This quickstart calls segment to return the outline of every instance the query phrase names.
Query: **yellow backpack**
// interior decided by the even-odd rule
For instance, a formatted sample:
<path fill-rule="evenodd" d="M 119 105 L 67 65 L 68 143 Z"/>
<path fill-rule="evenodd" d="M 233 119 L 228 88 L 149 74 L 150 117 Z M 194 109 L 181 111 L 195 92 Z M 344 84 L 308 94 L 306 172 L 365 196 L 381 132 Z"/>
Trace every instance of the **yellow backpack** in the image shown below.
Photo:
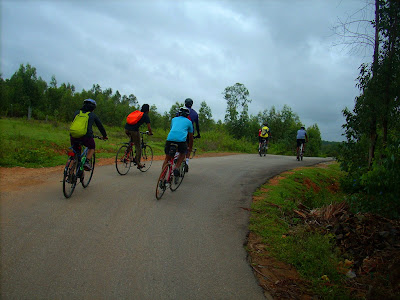
<path fill-rule="evenodd" d="M 265 126 L 261 128 L 261 132 L 260 136 L 264 138 L 268 137 L 269 127 Z"/>
<path fill-rule="evenodd" d="M 89 116 L 89 112 L 83 113 L 81 110 L 80 113 L 76 115 L 70 127 L 70 133 L 72 137 L 76 138 L 80 138 L 86 135 L 87 131 Z"/>

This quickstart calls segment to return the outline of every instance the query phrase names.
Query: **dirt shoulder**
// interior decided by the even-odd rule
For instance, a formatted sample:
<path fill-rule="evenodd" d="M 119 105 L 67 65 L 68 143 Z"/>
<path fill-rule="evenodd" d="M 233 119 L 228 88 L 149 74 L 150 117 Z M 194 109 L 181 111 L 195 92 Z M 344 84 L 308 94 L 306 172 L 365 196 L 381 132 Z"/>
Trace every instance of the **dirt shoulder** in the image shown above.
<path fill-rule="evenodd" d="M 0 191 L 4 192 L 8 192 L 18 190 L 22 186 L 30 186 L 39 185 L 45 183 L 48 178 L 59 174 L 61 179 L 64 165 L 52 167 L 46 168 L 32 168 L 16 167 L 10 168 L 0 167 Z M 194 159 L 202 157 L 219 157 L 221 156 L 236 155 L 240 153 L 203 153 L 205 154 L 196 155 Z M 103 158 L 96 161 L 96 166 L 111 165 L 115 163 L 115 158 Z M 154 156 L 153 160 L 163 160 L 165 156 Z"/>

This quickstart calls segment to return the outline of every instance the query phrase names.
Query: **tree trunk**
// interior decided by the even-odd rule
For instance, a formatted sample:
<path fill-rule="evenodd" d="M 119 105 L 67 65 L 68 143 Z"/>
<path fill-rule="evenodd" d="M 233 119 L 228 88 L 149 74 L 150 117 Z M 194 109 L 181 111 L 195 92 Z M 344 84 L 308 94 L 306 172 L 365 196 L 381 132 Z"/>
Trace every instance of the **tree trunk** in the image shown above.
<path fill-rule="evenodd" d="M 377 139 L 378 138 L 377 133 L 377 114 L 375 94 L 374 92 L 370 101 L 371 105 L 370 107 L 372 115 L 370 125 L 370 143 L 369 154 L 368 165 L 370 169 L 374 158 Z M 379 51 L 379 4 L 378 0 L 375 0 L 375 38 L 374 53 L 374 57 L 372 69 L 372 80 L 376 79 L 378 67 Z"/>
<path fill-rule="evenodd" d="M 391 85 L 393 84 L 394 68 L 393 64 L 396 47 L 396 43 L 398 32 L 398 21 L 397 14 L 393 14 L 393 18 L 390 23 L 393 24 L 390 29 L 388 37 L 389 38 L 388 43 L 387 65 L 385 68 L 385 81 L 386 87 L 385 85 L 384 104 L 384 110 L 382 123 L 383 127 L 383 147 L 386 148 L 387 144 L 388 136 L 388 132 L 390 108 L 392 101 L 394 101 L 393 96 L 391 93 Z"/>

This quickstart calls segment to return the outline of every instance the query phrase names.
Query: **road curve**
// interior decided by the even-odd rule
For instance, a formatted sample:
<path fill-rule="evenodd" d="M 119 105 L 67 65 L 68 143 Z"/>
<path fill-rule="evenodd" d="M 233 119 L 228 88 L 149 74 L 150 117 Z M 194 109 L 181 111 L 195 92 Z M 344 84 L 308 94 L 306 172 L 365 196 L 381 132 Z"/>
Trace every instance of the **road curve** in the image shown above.
<path fill-rule="evenodd" d="M 306 158 L 300 163 L 293 157 L 269 155 L 262 157 L 254 154 L 192 159 L 190 169 L 181 186 L 176 192 L 167 191 L 160 201 L 155 200 L 155 186 L 161 167 L 161 161 L 155 161 L 148 172 L 142 173 L 133 168 L 126 176 L 118 175 L 113 165 L 97 167 L 92 181 L 86 190 L 79 185 L 70 199 L 65 199 L 62 193 L 61 174 L 52 177 L 44 184 L 32 187 L 22 187 L 19 191 L 1 192 L 1 299 L 231 299 L 266 299 L 246 259 L 246 252 L 243 245 L 246 240 L 249 213 L 239 207 L 251 207 L 251 193 L 269 178 L 286 170 L 301 166 L 306 166 L 329 160 L 321 158 Z"/>

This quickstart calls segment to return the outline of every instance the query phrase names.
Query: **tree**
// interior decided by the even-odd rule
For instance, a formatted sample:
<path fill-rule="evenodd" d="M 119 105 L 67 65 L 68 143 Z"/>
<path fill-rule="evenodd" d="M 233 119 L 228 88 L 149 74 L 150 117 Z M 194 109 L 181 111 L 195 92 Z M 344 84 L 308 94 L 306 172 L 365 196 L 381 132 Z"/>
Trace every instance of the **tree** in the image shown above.
<path fill-rule="evenodd" d="M 236 83 L 235 85 L 227 87 L 222 94 L 224 95 L 224 98 L 227 102 L 227 107 L 225 117 L 225 122 L 229 133 L 236 138 L 246 137 L 246 134 L 249 121 L 248 110 L 248 104 L 252 101 L 249 97 L 249 93 L 248 89 L 244 85 L 240 83 Z"/>
<path fill-rule="evenodd" d="M 321 151 L 322 143 L 321 134 L 319 128 L 317 124 L 313 124 L 312 126 L 308 127 L 307 128 L 307 132 L 309 143 L 308 141 L 307 150 L 307 155 L 310 156 L 319 156 Z"/>
<path fill-rule="evenodd" d="M 212 118 L 212 114 L 211 109 L 207 104 L 205 101 L 202 101 L 200 105 L 199 114 L 199 123 L 201 130 L 202 131 L 206 131 L 210 130 L 213 126 L 215 122 L 214 121 Z"/>
<path fill-rule="evenodd" d="M 360 69 L 360 75 L 357 79 L 361 94 L 357 98 L 353 111 L 346 108 L 343 112 L 347 120 L 344 125 L 347 141 L 342 145 L 339 158 L 344 169 L 349 174 L 348 178 L 349 182 L 357 182 L 358 184 L 348 184 L 350 192 L 363 192 L 365 197 L 356 203 L 359 208 L 373 210 L 383 206 L 381 199 L 398 199 L 400 195 L 399 190 L 391 187 L 398 186 L 399 182 L 395 180 L 396 176 L 382 176 L 384 168 L 391 170 L 393 165 L 397 165 L 400 160 L 400 153 L 396 150 L 400 145 L 398 119 L 400 115 L 400 105 L 399 101 L 400 89 L 399 77 L 400 73 L 400 3 L 395 0 L 375 0 L 375 15 L 374 20 L 370 22 L 375 29 L 374 52 L 371 64 L 363 64 Z M 385 202 L 385 210 L 379 211 L 389 214 L 393 213 L 393 207 L 399 207 L 392 203 L 392 207 Z M 373 181 L 385 179 L 385 189 L 378 188 Z M 400 216 L 400 211 L 395 212 Z"/>

